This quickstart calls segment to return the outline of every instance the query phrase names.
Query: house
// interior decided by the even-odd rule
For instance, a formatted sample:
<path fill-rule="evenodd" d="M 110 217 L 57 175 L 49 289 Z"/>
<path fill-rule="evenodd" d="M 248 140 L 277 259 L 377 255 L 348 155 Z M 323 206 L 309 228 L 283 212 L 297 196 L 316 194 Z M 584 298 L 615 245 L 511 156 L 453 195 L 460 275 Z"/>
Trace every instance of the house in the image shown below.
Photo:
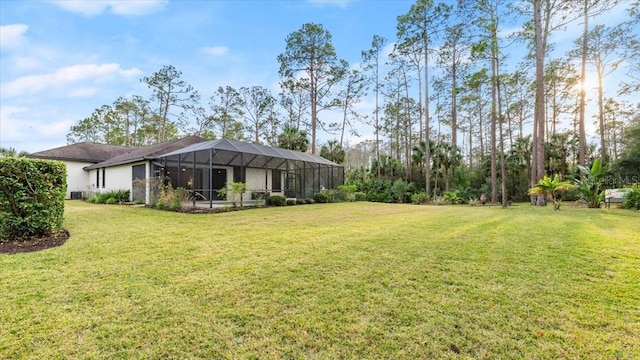
<path fill-rule="evenodd" d="M 57 160 L 65 162 L 67 169 L 67 191 L 66 198 L 72 198 L 82 197 L 82 193 L 99 188 L 100 181 L 92 181 L 88 173 L 85 168 L 94 164 L 102 162 L 114 157 L 132 151 L 131 147 L 118 146 L 84 142 L 55 148 L 34 153 L 28 155 L 27 157 L 51 160 Z"/>
<path fill-rule="evenodd" d="M 131 191 L 131 199 L 149 202 L 152 191 L 149 179 L 161 179 L 164 184 L 185 188 L 195 199 L 204 205 L 212 206 L 214 201 L 227 200 L 220 192 L 230 181 L 245 182 L 247 189 L 247 198 L 256 194 L 304 198 L 309 197 L 324 188 L 334 188 L 344 182 L 344 168 L 340 165 L 312 154 L 226 139 L 208 141 L 198 136 L 189 136 L 184 138 L 141 148 L 122 147 L 90 143 L 80 143 L 34 153 L 30 157 L 65 161 L 68 171 L 68 185 L 67 198 L 85 198 L 95 192 L 126 189 Z"/>
<path fill-rule="evenodd" d="M 71 199 L 87 198 L 93 193 L 97 192 L 123 189 L 132 191 L 132 200 L 142 199 L 146 201 L 146 193 L 133 193 L 133 183 L 136 178 L 144 180 L 150 177 L 151 162 L 158 156 L 206 139 L 196 136 L 190 136 L 185 138 L 166 142 L 146 147 L 138 148 L 83 142 L 29 154 L 29 158 L 35 158 L 64 161 L 67 166 L 67 193 L 66 198 Z"/>

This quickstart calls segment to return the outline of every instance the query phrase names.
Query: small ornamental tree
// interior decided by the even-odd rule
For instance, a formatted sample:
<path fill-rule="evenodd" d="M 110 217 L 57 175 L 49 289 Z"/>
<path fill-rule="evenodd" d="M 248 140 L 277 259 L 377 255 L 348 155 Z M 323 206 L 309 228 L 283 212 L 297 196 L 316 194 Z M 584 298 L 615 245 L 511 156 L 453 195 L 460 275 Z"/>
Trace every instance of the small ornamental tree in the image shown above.
<path fill-rule="evenodd" d="M 64 201 L 66 193 L 66 166 L 63 162 L 57 161 L 22 158 L 0 158 L 0 238 L 18 240 L 34 236 L 41 236 L 50 235 L 60 230 L 63 224 L 64 212 Z"/>
<path fill-rule="evenodd" d="M 553 202 L 553 207 L 554 211 L 558 211 L 560 209 L 561 201 L 558 197 L 561 192 L 573 189 L 576 186 L 570 182 L 566 181 L 561 181 L 558 175 L 556 174 L 553 179 L 546 175 L 537 183 L 535 187 L 529 189 L 528 194 L 531 195 L 547 195 L 549 199 Z"/>

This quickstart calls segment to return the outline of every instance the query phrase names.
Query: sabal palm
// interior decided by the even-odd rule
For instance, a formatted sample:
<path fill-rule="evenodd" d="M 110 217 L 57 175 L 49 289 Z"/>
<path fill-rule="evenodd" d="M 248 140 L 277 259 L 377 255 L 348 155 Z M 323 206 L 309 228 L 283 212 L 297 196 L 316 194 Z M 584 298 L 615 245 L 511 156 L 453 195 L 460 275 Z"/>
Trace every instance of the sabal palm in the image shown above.
<path fill-rule="evenodd" d="M 339 164 L 343 163 L 345 159 L 345 152 L 342 147 L 337 140 L 331 140 L 326 143 L 328 144 L 323 145 L 320 152 L 320 156 L 324 158 Z"/>
<path fill-rule="evenodd" d="M 286 149 L 299 151 L 304 152 L 308 151 L 309 141 L 308 136 L 306 131 L 302 130 L 289 126 L 285 126 L 282 133 L 278 136 L 278 147 Z"/>

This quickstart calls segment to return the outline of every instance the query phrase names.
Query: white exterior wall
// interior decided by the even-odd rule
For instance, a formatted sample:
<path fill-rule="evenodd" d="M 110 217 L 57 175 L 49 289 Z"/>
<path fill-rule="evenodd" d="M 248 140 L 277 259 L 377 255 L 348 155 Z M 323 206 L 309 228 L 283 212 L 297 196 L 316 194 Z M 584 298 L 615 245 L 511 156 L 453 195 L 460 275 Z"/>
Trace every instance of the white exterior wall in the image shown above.
<path fill-rule="evenodd" d="M 91 184 L 88 172 L 83 169 L 84 167 L 92 165 L 93 163 L 82 162 L 68 161 L 64 161 L 66 165 L 67 169 L 67 187 L 66 198 L 70 199 L 72 190 L 74 192 L 78 191 L 85 192 L 91 190 Z"/>
<path fill-rule="evenodd" d="M 89 186 L 92 190 L 99 193 L 103 192 L 119 190 L 126 190 L 133 191 L 132 184 L 132 167 L 136 165 L 146 164 L 147 179 L 149 179 L 149 165 L 145 162 L 137 162 L 139 163 L 128 164 L 110 167 L 105 168 L 104 173 L 105 177 L 104 182 L 104 187 L 102 186 L 103 182 L 103 170 L 102 168 L 85 171 Z M 99 184 L 95 184 L 96 180 L 96 172 L 99 172 Z M 149 190 L 147 188 L 147 199 L 148 201 Z"/>
<path fill-rule="evenodd" d="M 263 191 L 269 187 L 271 172 L 270 170 L 267 170 L 267 175 L 266 177 L 267 183 L 265 183 L 265 169 L 250 168 L 246 168 L 246 184 L 250 195 L 250 191 Z"/>

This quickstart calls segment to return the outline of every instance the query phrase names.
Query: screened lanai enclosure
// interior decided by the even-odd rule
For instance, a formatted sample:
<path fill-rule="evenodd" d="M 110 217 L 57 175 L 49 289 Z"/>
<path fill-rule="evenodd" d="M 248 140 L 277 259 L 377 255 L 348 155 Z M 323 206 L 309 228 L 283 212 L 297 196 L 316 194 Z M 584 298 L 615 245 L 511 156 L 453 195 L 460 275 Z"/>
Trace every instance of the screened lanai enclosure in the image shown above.
<path fill-rule="evenodd" d="M 271 195 L 280 195 L 290 198 L 309 198 L 323 189 L 332 189 L 344 183 L 344 168 L 340 165 L 316 155 L 227 139 L 221 139 L 197 143 L 164 155 L 155 164 L 155 174 L 161 176 L 174 187 L 184 187 L 199 202 L 208 202 L 212 207 L 214 202 L 227 200 L 227 196 L 219 191 L 232 182 L 244 182 L 247 188 L 244 198 L 249 199 L 265 198 Z"/>

